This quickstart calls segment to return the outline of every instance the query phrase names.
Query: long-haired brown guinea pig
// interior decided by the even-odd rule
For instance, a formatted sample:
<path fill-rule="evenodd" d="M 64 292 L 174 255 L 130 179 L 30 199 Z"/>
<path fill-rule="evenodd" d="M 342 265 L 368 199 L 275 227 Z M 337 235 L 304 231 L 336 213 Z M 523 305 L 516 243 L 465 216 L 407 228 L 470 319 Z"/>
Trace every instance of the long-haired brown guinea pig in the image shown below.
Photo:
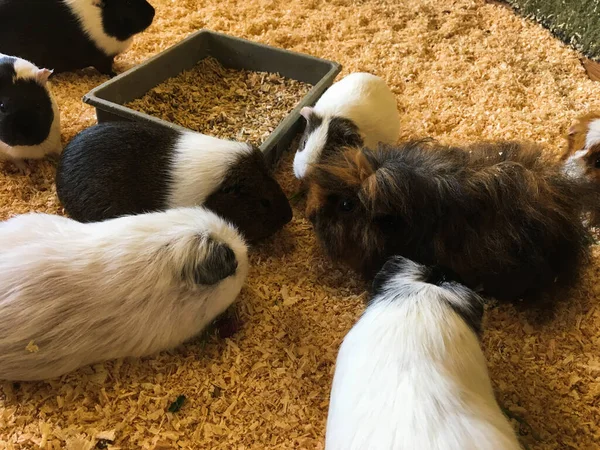
<path fill-rule="evenodd" d="M 307 216 L 313 224 L 322 246 L 333 259 L 345 262 L 369 280 L 390 255 L 399 254 L 425 264 L 441 264 L 454 270 L 469 287 L 502 301 L 548 299 L 546 294 L 555 287 L 570 287 L 577 278 L 582 262 L 587 258 L 591 237 L 581 220 L 581 213 L 595 206 L 595 189 L 584 180 L 567 177 L 561 171 L 559 163 L 544 160 L 540 149 L 532 144 L 520 144 L 516 142 L 480 143 L 463 148 L 444 146 L 430 139 L 408 142 L 394 147 L 381 145 L 378 149 L 347 148 L 314 167 L 308 178 Z"/>

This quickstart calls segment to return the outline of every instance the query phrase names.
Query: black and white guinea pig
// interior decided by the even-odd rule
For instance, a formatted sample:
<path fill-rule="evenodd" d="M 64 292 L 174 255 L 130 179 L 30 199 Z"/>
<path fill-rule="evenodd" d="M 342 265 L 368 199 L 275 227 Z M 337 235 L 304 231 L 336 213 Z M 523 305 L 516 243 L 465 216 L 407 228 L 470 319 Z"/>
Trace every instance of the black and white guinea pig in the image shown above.
<path fill-rule="evenodd" d="M 586 180 L 567 177 L 558 162 L 544 157 L 543 149 L 533 144 L 514 142 L 482 142 L 461 148 L 446 146 L 434 141 L 420 140 L 393 146 L 381 146 L 376 150 L 357 147 L 348 148 L 312 168 L 307 179 L 308 190 L 306 214 L 314 226 L 321 244 L 332 258 L 349 265 L 370 280 L 390 255 L 398 254 L 428 265 L 439 264 L 451 268 L 463 278 L 467 286 L 502 301 L 528 300 L 520 303 L 525 306 L 535 302 L 539 305 L 567 297 L 564 293 L 575 285 L 584 264 L 588 260 L 592 238 L 589 228 L 582 223 L 582 217 L 600 208 L 597 185 Z"/>
<path fill-rule="evenodd" d="M 103 74 L 114 75 L 112 64 L 115 56 L 123 52 L 130 46 L 134 35 L 143 31 L 151 25 L 155 12 L 154 8 L 145 0 L 0 0 L 0 52 L 17 55 L 28 60 L 41 67 L 52 69 L 56 73 L 81 69 L 93 66 Z"/>
<path fill-rule="evenodd" d="M 401 257 L 392 257 L 379 272 L 373 284 L 373 296 L 364 313 L 344 338 L 338 353 L 331 391 L 326 433 L 325 450 L 521 450 L 516 433 L 498 405 L 489 376 L 486 360 L 481 348 L 479 338 L 483 313 L 483 301 L 478 295 L 455 280 L 454 274 L 438 267 L 427 267 Z"/>
<path fill-rule="evenodd" d="M 363 145 L 372 149 L 380 142 L 392 145 L 398 141 L 400 130 L 400 117 L 395 96 L 383 79 L 373 74 L 358 72 L 346 76 L 328 88 L 313 107 L 303 107 L 300 113 L 306 119 L 306 126 L 294 159 L 293 167 L 296 178 L 303 179 L 311 165 L 344 146 L 353 145 Z"/>
<path fill-rule="evenodd" d="M 48 79 L 52 71 L 38 67 L 24 59 L 6 55 L 0 53 L 0 158 L 13 161 L 20 170 L 24 170 L 25 166 L 22 160 L 27 159 L 40 159 L 49 154 L 60 154 L 62 150 L 60 122 L 60 116 L 57 104 L 49 88 Z"/>
<path fill-rule="evenodd" d="M 19 381 L 47 379 L 60 376 L 83 366 L 117 358 L 147 356 L 175 347 L 198 334 L 237 298 L 248 273 L 247 246 L 234 227 L 212 212 L 199 207 L 123 217 L 98 223 L 83 224 L 62 216 L 32 213 L 14 217 L 0 224 L 0 371 L 0 379 Z"/>
<path fill-rule="evenodd" d="M 274 234 L 292 219 L 292 211 L 288 200 L 278 183 L 272 176 L 259 149 L 248 144 L 225 140 L 192 132 L 184 132 L 168 129 L 158 129 L 150 124 L 138 122 L 110 122 L 96 125 L 82 131 L 66 146 L 58 165 L 56 180 L 58 197 L 68 214 L 76 220 L 83 222 L 99 221 L 128 214 L 135 214 L 177 207 L 203 205 L 230 221 L 241 231 L 250 243 Z"/>

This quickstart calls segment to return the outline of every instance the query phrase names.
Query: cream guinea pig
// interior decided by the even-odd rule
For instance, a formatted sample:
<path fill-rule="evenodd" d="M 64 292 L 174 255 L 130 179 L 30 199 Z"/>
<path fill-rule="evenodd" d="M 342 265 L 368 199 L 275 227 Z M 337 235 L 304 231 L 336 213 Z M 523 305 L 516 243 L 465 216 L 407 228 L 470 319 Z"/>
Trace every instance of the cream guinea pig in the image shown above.
<path fill-rule="evenodd" d="M 118 218 L 101 222 L 83 224 L 62 216 L 34 213 L 14 217 L 0 224 L 0 379 L 17 381 L 40 380 L 57 377 L 87 365 L 117 358 L 146 356 L 175 347 L 198 334 L 236 299 L 246 278 L 248 267 L 246 244 L 235 228 L 212 212 L 200 207 L 172 209 L 167 211 Z"/>

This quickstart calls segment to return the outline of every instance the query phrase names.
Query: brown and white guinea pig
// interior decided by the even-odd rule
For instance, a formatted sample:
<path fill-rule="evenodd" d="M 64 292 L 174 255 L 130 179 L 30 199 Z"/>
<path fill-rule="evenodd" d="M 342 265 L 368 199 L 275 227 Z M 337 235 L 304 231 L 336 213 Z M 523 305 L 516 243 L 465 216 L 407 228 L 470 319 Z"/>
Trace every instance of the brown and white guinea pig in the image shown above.
<path fill-rule="evenodd" d="M 408 142 L 398 146 L 381 146 L 376 150 L 352 148 L 335 155 L 310 171 L 308 182 L 307 215 L 314 225 L 320 242 L 332 258 L 346 263 L 370 279 L 390 255 L 401 255 L 423 264 L 438 264 L 454 270 L 469 287 L 501 300 L 550 300 L 545 294 L 557 287 L 570 287 L 577 278 L 582 262 L 588 257 L 591 235 L 580 219 L 582 214 L 596 207 L 597 193 L 590 184 L 564 176 L 558 163 L 545 160 L 539 147 L 514 142 L 480 143 L 463 148 L 449 147 L 427 140 Z"/>
<path fill-rule="evenodd" d="M 373 283 L 373 296 L 364 313 L 344 338 L 338 353 L 332 385 L 326 431 L 325 450 L 521 450 L 515 431 L 497 403 L 479 338 L 484 309 L 482 298 L 462 284 L 443 268 L 424 266 L 396 255 L 386 262 Z"/>
<path fill-rule="evenodd" d="M 344 77 L 326 90 L 313 107 L 303 107 L 300 114 L 306 119 L 306 126 L 293 162 L 294 175 L 299 179 L 304 178 L 311 165 L 345 146 L 362 145 L 373 149 L 378 143 L 395 144 L 399 138 L 400 128 L 400 117 L 395 96 L 382 78 L 369 73 L 356 72 Z"/>
<path fill-rule="evenodd" d="M 32 213 L 14 217 L 0 224 L 0 379 L 17 381 L 40 380 L 58 377 L 83 366 L 117 358 L 147 356 L 175 347 L 200 333 L 210 322 L 227 309 L 238 296 L 248 272 L 247 249 L 245 242 L 234 227 L 211 211 L 198 207 L 124 217 L 97 223 L 83 224 L 62 216 Z"/>
<path fill-rule="evenodd" d="M 575 122 L 569 129 L 567 137 L 568 147 L 562 158 L 564 162 L 564 169 L 567 174 L 578 177 L 583 176 L 588 177 L 600 183 L 600 112 L 591 112 L 577 118 Z"/>
<path fill-rule="evenodd" d="M 92 66 L 103 74 L 114 75 L 112 64 L 115 56 L 123 52 L 131 45 L 133 36 L 147 29 L 152 23 L 155 13 L 154 8 L 145 0 L 0 0 L 0 52 L 17 55 L 31 61 L 38 66 L 53 69 L 55 73 L 81 69 Z"/>
<path fill-rule="evenodd" d="M 0 54 L 0 158 L 11 160 L 22 172 L 25 168 L 23 159 L 40 159 L 49 154 L 60 154 L 62 150 L 59 110 L 56 101 L 49 88 L 48 79 L 52 72 L 47 69 L 39 68 L 30 62 L 21 58 Z"/>
<path fill-rule="evenodd" d="M 136 122 L 109 122 L 93 126 L 82 131 L 66 146 L 57 167 L 56 184 L 58 197 L 68 214 L 76 220 L 83 222 L 99 221 L 120 216 L 187 206 L 203 205 L 230 221 L 241 231 L 250 243 L 272 235 L 292 219 L 292 211 L 288 199 L 270 172 L 260 150 L 249 144 L 225 140 L 192 132 L 158 128 L 151 124 Z"/>

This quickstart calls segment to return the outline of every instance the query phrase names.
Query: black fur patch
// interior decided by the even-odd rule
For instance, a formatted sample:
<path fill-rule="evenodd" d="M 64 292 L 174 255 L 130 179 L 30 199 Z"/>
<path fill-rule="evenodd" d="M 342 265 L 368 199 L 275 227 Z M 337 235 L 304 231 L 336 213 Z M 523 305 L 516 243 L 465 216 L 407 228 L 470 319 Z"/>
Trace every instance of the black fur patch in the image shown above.
<path fill-rule="evenodd" d="M 143 31 L 151 25 L 155 14 L 155 9 L 145 0 L 104 0 L 102 11 L 102 19 L 104 32 L 108 35 L 114 37 L 123 42 L 132 36 Z"/>
<path fill-rule="evenodd" d="M 392 278 L 402 272 L 404 267 L 407 265 L 408 261 L 406 258 L 399 256 L 391 256 L 384 264 L 374 277 L 371 287 L 372 296 L 376 296 L 382 293 L 384 288 Z"/>
<path fill-rule="evenodd" d="M 460 306 L 450 302 L 448 304 L 465 322 L 479 337 L 482 332 L 482 323 L 484 312 L 484 302 L 482 298 L 473 291 L 458 283 L 454 282 L 448 282 L 440 286 L 450 290 L 454 288 L 460 288 L 460 292 L 458 294 L 461 300 Z"/>
<path fill-rule="evenodd" d="M 310 115 L 305 128 L 306 133 L 309 134 L 311 133 L 321 125 L 323 121 L 322 117 L 313 112 Z"/>
<path fill-rule="evenodd" d="M 167 196 L 172 180 L 172 162 L 174 149 L 180 134 L 176 131 L 169 129 L 159 129 L 152 125 L 140 122 L 107 122 L 87 128 L 74 137 L 65 148 L 57 167 L 56 184 L 58 197 L 68 214 L 73 218 L 81 222 L 96 222 L 124 215 L 163 210 L 167 208 Z"/>
<path fill-rule="evenodd" d="M 267 166 L 262 153 L 258 148 L 254 147 L 252 152 L 241 154 L 236 162 L 228 168 L 226 175 L 217 190 L 209 195 L 204 204 L 208 208 L 229 221 L 239 229 L 249 243 L 253 243 L 272 235 L 292 220 L 293 213 L 287 197 Z"/>
<path fill-rule="evenodd" d="M 440 286 L 444 283 L 451 282 L 455 282 L 463 285 L 463 281 L 458 274 L 451 269 L 447 267 L 443 267 L 439 265 L 435 265 L 428 268 L 427 274 L 424 282 Z"/>
<path fill-rule="evenodd" d="M 0 56 L 0 86 L 5 83 L 12 83 L 12 80 L 16 73 L 14 65 L 16 58 L 11 56 Z"/>
<path fill-rule="evenodd" d="M 322 117 L 311 111 L 308 118 L 305 122 L 305 128 L 299 143 L 298 151 L 303 151 L 305 147 L 307 140 L 311 133 L 321 125 L 323 121 Z"/>
<path fill-rule="evenodd" d="M 207 254 L 204 260 L 199 263 L 196 267 L 193 274 L 195 282 L 202 285 L 213 285 L 232 275 L 236 272 L 238 264 L 235 254 L 231 248 L 226 244 L 214 240 L 209 238 Z"/>
<path fill-rule="evenodd" d="M 484 304 L 482 298 L 469 288 L 465 287 L 462 280 L 458 274 L 451 269 L 440 265 L 435 265 L 427 268 L 423 281 L 454 292 L 458 295 L 461 300 L 461 304 L 457 305 L 451 302 L 447 302 L 450 307 L 458 314 L 477 335 L 480 335 L 482 331 L 482 322 L 484 311 Z"/>
<path fill-rule="evenodd" d="M 422 270 L 423 277 L 420 281 L 438 286 L 443 289 L 449 290 L 458 295 L 461 300 L 460 306 L 450 302 L 446 302 L 458 315 L 462 317 L 469 327 L 479 336 L 482 331 L 482 323 L 484 312 L 484 304 L 482 298 L 473 291 L 467 288 L 461 283 L 458 275 L 450 269 L 438 265 L 429 267 L 418 264 L 419 268 Z M 392 278 L 405 271 L 406 267 L 414 263 L 412 261 L 401 256 L 392 256 L 385 263 L 375 276 L 372 285 L 371 291 L 373 297 L 381 294 L 386 286 Z"/>
<path fill-rule="evenodd" d="M 358 127 L 352 120 L 338 116 L 331 118 L 328 126 L 327 139 L 325 146 L 321 154 L 321 160 L 325 160 L 332 155 L 334 155 L 344 147 L 361 146 L 363 145 L 363 140 L 360 135 Z"/>

